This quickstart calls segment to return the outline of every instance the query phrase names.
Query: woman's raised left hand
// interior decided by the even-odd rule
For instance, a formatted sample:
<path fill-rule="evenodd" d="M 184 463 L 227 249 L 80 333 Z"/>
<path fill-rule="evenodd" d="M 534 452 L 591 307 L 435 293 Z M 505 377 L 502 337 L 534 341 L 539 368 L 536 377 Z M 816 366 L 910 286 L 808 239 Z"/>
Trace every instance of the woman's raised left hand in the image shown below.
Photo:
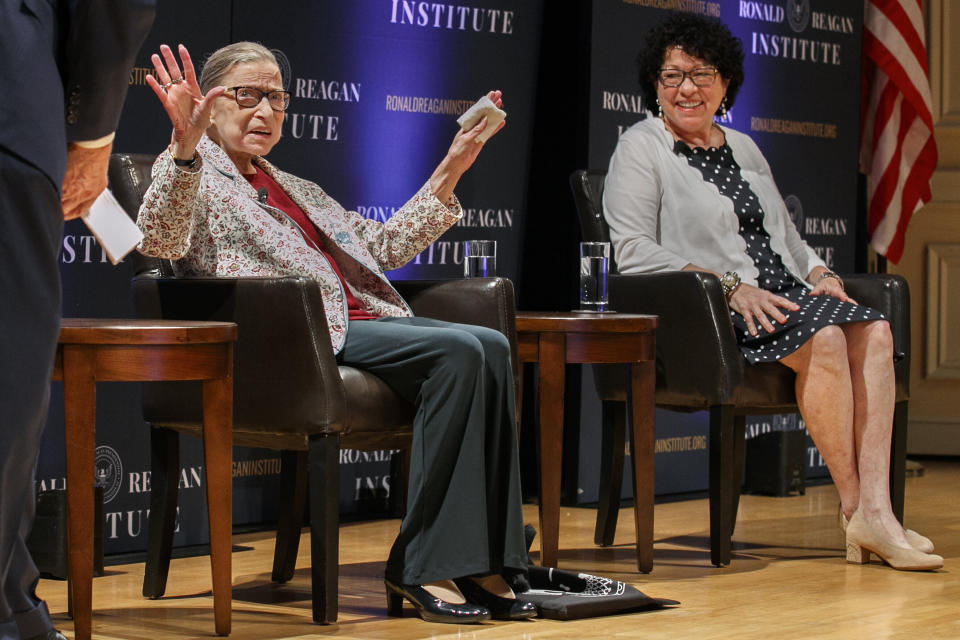
<path fill-rule="evenodd" d="M 182 44 L 177 47 L 182 65 L 182 70 L 169 46 L 161 44 L 159 55 L 155 53 L 151 57 L 155 73 L 146 77 L 146 81 L 163 106 L 169 117 L 173 126 L 171 153 L 176 157 L 187 159 L 193 156 L 197 145 L 210 124 L 210 116 L 213 100 L 225 91 L 225 87 L 213 87 L 204 95 L 200 90 L 191 57 L 186 47 Z"/>
<path fill-rule="evenodd" d="M 430 177 L 430 186 L 435 196 L 442 202 L 448 202 L 459 179 L 472 165 L 485 145 L 477 137 L 486 129 L 488 119 L 484 118 L 477 125 L 467 130 L 459 130 L 455 136 L 445 157 Z M 498 90 L 488 92 L 487 96 L 498 108 L 502 107 L 502 92 Z M 505 120 L 500 122 L 497 128 L 487 141 L 507 124 Z"/>

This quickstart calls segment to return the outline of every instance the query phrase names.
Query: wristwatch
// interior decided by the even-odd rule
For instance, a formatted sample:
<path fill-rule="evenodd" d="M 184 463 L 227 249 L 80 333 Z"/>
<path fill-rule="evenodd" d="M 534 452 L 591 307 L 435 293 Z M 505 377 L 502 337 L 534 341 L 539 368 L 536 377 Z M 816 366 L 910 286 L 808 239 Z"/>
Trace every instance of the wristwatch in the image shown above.
<path fill-rule="evenodd" d="M 840 285 L 842 290 L 845 290 L 844 283 L 841 277 L 836 273 L 830 270 L 824 270 L 820 275 L 817 280 L 817 285 L 826 278 L 835 278 Z"/>
<path fill-rule="evenodd" d="M 198 167 L 199 163 L 199 154 L 195 151 L 192 158 L 188 159 L 184 159 L 178 158 L 174 156 L 173 161 L 176 166 L 184 168 L 193 171 Z"/>
<path fill-rule="evenodd" d="M 728 271 L 721 276 L 720 281 L 722 289 L 726 299 L 729 300 L 733 294 L 741 284 L 741 278 L 737 272 L 732 271 Z"/>

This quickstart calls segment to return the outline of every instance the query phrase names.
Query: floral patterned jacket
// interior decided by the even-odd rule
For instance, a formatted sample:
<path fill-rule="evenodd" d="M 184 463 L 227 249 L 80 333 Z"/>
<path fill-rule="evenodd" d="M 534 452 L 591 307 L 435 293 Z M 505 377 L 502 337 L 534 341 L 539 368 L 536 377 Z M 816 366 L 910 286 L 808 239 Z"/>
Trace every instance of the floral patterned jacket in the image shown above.
<path fill-rule="evenodd" d="M 175 273 L 184 276 L 257 277 L 302 276 L 319 282 L 334 352 L 342 350 L 348 323 L 344 290 L 328 260 L 301 233 L 298 228 L 282 211 L 258 201 L 257 193 L 221 148 L 204 136 L 197 149 L 200 159 L 200 170 L 189 171 L 175 165 L 168 149 L 159 156 L 152 170 L 153 179 L 140 208 L 137 224 L 145 236 L 138 248 L 143 254 L 172 260 Z M 461 218 L 463 212 L 458 201 L 444 206 L 426 184 L 386 223 L 365 219 L 356 212 L 349 212 L 315 184 L 281 171 L 260 157 L 253 161 L 272 177 L 318 228 L 326 244 L 323 248 L 334 258 L 346 282 L 365 309 L 378 316 L 410 316 L 413 312 L 384 276 L 384 271 L 402 267 Z"/>

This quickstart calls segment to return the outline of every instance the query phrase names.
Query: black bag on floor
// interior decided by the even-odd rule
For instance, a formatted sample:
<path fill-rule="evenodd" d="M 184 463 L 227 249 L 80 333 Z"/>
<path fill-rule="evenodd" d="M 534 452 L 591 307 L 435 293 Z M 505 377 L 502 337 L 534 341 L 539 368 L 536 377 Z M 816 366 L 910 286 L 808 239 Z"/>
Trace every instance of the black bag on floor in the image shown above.
<path fill-rule="evenodd" d="M 519 599 L 537 604 L 540 617 L 561 620 L 568 620 L 625 613 L 662 608 L 667 605 L 679 605 L 678 601 L 648 596 L 629 584 L 610 578 L 543 567 L 530 567 L 528 571 L 529 590 L 516 594 Z"/>
<path fill-rule="evenodd" d="M 519 600 L 532 602 L 537 605 L 540 617 L 549 619 L 568 620 L 659 609 L 669 605 L 679 605 L 679 601 L 648 596 L 629 584 L 606 577 L 545 567 L 535 566 L 531 564 L 524 574 L 517 575 L 512 584 Z M 536 533 L 532 526 L 526 525 L 525 530 L 528 549 Z"/>

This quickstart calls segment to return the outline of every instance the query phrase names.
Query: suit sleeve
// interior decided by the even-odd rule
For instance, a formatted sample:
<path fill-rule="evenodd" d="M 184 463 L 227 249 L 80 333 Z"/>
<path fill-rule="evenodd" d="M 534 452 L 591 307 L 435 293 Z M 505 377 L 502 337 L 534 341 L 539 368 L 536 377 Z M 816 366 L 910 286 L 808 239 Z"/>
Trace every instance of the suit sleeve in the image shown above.
<path fill-rule="evenodd" d="M 70 0 L 69 5 L 69 26 L 66 36 L 63 75 L 66 105 L 66 126 L 68 142 L 98 139 L 116 130 L 129 82 L 130 71 L 135 58 L 152 24 L 155 10 L 155 0 Z"/>

